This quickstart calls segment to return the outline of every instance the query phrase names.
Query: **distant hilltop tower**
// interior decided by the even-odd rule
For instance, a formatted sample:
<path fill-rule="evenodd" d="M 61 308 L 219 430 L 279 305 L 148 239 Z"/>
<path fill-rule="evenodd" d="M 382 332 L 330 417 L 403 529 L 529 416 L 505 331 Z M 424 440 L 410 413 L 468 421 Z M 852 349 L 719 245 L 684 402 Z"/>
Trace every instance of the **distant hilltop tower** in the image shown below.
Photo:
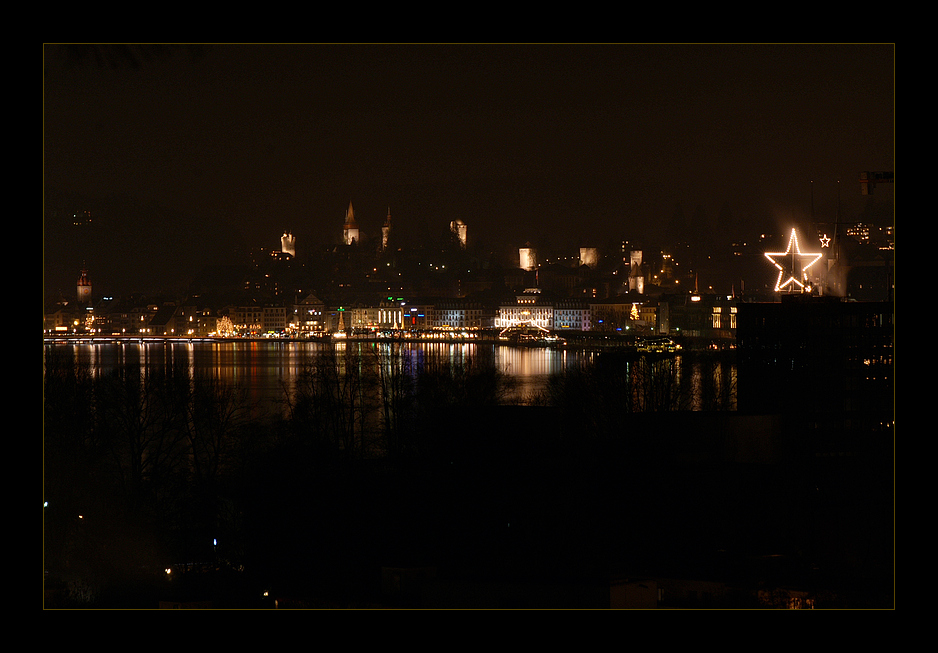
<path fill-rule="evenodd" d="M 581 247 L 579 257 L 581 266 L 584 265 L 590 268 L 596 268 L 599 260 L 597 248 L 585 247 Z"/>
<path fill-rule="evenodd" d="M 537 266 L 537 255 L 536 250 L 529 245 L 519 248 L 519 267 L 527 271 L 534 270 Z"/>
<path fill-rule="evenodd" d="M 640 294 L 644 294 L 644 279 L 642 267 L 642 250 L 631 250 L 630 256 L 629 290 L 638 292 Z"/>
<path fill-rule="evenodd" d="M 82 269 L 77 285 L 77 299 L 79 303 L 89 303 L 91 300 L 92 287 L 87 275 L 87 269 Z"/>
<path fill-rule="evenodd" d="M 359 228 L 355 219 L 351 201 L 346 213 L 344 228 L 344 243 L 347 245 L 357 244 L 360 239 L 360 235 Z"/>
<path fill-rule="evenodd" d="M 281 238 L 281 251 L 284 253 L 295 257 L 296 253 L 295 246 L 295 237 L 289 232 L 285 232 Z"/>
<path fill-rule="evenodd" d="M 382 229 L 382 234 L 381 247 L 382 251 L 386 250 L 388 246 L 389 239 L 391 227 L 391 220 L 390 207 L 388 209 L 386 220 Z"/>
<path fill-rule="evenodd" d="M 450 229 L 458 241 L 462 249 L 466 249 L 467 245 L 467 226 L 461 219 L 453 220 L 450 225 Z"/>

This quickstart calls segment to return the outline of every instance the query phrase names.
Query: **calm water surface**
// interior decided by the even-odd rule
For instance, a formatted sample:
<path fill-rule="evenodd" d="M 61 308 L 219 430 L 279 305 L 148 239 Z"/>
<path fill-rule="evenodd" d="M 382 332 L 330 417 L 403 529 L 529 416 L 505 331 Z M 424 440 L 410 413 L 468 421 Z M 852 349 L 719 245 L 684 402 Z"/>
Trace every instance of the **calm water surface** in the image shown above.
<path fill-rule="evenodd" d="M 332 343 L 286 341 L 181 341 L 119 342 L 109 341 L 100 343 L 82 342 L 44 344 L 44 356 L 63 356 L 76 364 L 88 365 L 94 373 L 104 373 L 124 365 L 137 365 L 151 369 L 185 366 L 193 376 L 208 375 L 244 389 L 252 401 L 277 403 L 284 400 L 305 368 L 321 354 L 335 347 L 337 354 L 349 351 L 387 356 L 392 344 L 360 341 Z M 456 343 L 406 342 L 397 344 L 414 365 L 444 361 L 487 365 L 492 364 L 516 381 L 512 399 L 524 404 L 544 388 L 550 376 L 568 367 L 590 361 L 597 354 L 586 350 L 513 347 L 491 343 Z M 695 386 L 709 383 L 697 365 L 687 365 L 684 371 Z M 735 364 L 730 372 L 735 377 Z"/>
<path fill-rule="evenodd" d="M 348 348 L 368 353 L 373 351 L 385 356 L 392 345 L 386 343 L 363 342 L 331 343 L 283 341 L 178 342 L 167 341 L 152 342 L 58 343 L 44 345 L 44 355 L 61 355 L 77 364 L 87 365 L 96 373 L 104 373 L 124 365 L 137 365 L 153 369 L 186 366 L 192 375 L 208 375 L 245 389 L 253 399 L 280 400 L 293 386 L 298 376 L 317 356 L 334 347 L 340 354 Z M 522 348 L 485 343 L 415 343 L 401 343 L 405 355 L 414 363 L 421 364 L 435 360 L 488 365 L 493 364 L 516 381 L 515 398 L 521 400 L 543 389 L 550 375 L 563 370 L 566 365 L 588 360 L 593 356 L 590 352 L 534 348 Z"/>

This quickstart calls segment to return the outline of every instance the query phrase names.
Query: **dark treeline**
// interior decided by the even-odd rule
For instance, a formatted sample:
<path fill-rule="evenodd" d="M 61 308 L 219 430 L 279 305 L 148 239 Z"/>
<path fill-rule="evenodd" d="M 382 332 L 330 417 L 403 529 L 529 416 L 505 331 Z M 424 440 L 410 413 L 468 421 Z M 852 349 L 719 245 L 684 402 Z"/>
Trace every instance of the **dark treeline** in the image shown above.
<path fill-rule="evenodd" d="M 252 593 L 248 596 L 233 595 L 226 584 L 226 599 L 238 605 L 256 601 L 253 583 L 260 574 L 270 579 L 318 579 L 327 595 L 343 596 L 349 589 L 349 575 L 378 542 L 367 542 L 387 526 L 384 515 L 399 511 L 390 498 L 410 506 L 433 488 L 413 487 L 413 496 L 402 496 L 408 480 L 400 474 L 444 457 L 451 423 L 457 413 L 501 405 L 512 387 L 511 379 L 491 366 L 473 361 L 416 361 L 397 348 L 378 354 L 377 348 L 347 349 L 313 357 L 293 388 L 284 391 L 287 410 L 277 416 L 249 403 L 245 392 L 207 376 L 192 377 L 186 364 L 155 368 L 126 365 L 104 374 L 49 353 L 44 368 L 44 489 L 47 502 L 44 518 L 44 566 L 56 605 L 153 607 L 154 601 L 186 585 L 179 576 L 195 578 L 205 569 L 224 570 Z M 171 565 L 174 584 L 170 590 L 164 570 Z M 373 532 L 356 539 L 355 532 L 366 525 Z M 381 549 L 394 545 L 381 535 Z"/>
<path fill-rule="evenodd" d="M 45 570 L 52 587 L 59 589 L 55 600 L 71 605 L 117 605 L 151 586 L 157 573 L 171 562 L 212 561 L 212 541 L 237 530 L 237 515 L 231 503 L 232 480 L 240 473 L 258 441 L 250 436 L 257 431 L 243 393 L 209 378 L 189 378 L 187 368 L 151 369 L 128 365 L 106 374 L 94 374 L 88 366 L 77 366 L 54 356 L 46 356 L 44 379 L 44 414 Z"/>
<path fill-rule="evenodd" d="M 735 406 L 735 367 L 719 352 L 677 357 L 609 353 L 552 377 L 542 393 L 517 406 L 512 380 L 487 360 L 424 357 L 402 348 L 355 344 L 313 357 L 293 385 L 284 389 L 284 410 L 268 412 L 250 402 L 243 390 L 191 373 L 185 361 L 155 369 L 128 365 L 104 374 L 46 353 L 44 376 L 44 557 L 48 607 L 156 607 L 160 601 L 210 601 L 214 607 L 265 607 L 265 595 L 311 607 L 354 607 L 388 603 L 380 591 L 381 568 L 434 568 L 461 578 L 560 579 L 667 570 L 704 560 L 714 551 L 809 550 L 808 540 L 841 535 L 827 528 L 811 476 L 793 479 L 786 465 L 739 465 L 725 458 L 728 417 Z M 540 606 L 536 593 L 518 607 Z M 823 542 L 836 552 L 839 541 Z"/>

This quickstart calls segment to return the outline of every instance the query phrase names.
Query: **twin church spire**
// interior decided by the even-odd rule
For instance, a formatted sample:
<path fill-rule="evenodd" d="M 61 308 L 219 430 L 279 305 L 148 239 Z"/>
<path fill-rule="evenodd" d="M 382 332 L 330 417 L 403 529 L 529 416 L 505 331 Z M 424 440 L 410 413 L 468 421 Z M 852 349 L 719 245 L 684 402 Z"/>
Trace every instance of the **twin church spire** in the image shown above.
<path fill-rule="evenodd" d="M 354 209 L 351 200 L 346 213 L 343 234 L 343 242 L 347 245 L 352 245 L 360 242 L 360 230 L 354 215 Z M 390 208 L 388 208 L 387 216 L 384 224 L 382 228 L 382 250 L 387 248 L 390 234 L 391 224 L 391 217 Z"/>

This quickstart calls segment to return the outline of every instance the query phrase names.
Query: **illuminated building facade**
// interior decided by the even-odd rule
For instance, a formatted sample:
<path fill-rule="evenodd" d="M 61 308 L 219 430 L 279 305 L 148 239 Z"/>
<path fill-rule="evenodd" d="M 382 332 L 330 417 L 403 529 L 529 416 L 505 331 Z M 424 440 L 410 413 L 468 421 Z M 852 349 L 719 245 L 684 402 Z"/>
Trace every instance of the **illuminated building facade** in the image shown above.
<path fill-rule="evenodd" d="M 868 243 L 870 239 L 871 227 L 869 224 L 862 223 L 858 223 L 847 228 L 847 235 L 854 238 L 861 243 Z"/>
<path fill-rule="evenodd" d="M 397 330 L 404 328 L 406 309 L 403 302 L 390 300 L 390 301 L 381 302 L 378 309 L 377 324 L 377 328 L 382 331 Z"/>
<path fill-rule="evenodd" d="M 457 300 L 446 300 L 435 303 L 433 310 L 432 328 L 439 330 L 462 330 L 473 331 L 494 326 L 494 316 L 482 303 Z"/>
<path fill-rule="evenodd" d="M 228 308 L 228 316 L 236 332 L 242 335 L 256 335 L 264 332 L 264 313 L 263 306 L 252 304 L 245 305 L 233 306 Z"/>
<path fill-rule="evenodd" d="M 324 303 L 315 295 L 309 294 L 293 306 L 292 315 L 289 326 L 292 331 L 301 335 L 315 335 L 325 331 L 325 320 L 323 315 L 325 308 Z"/>
<path fill-rule="evenodd" d="M 711 306 L 712 325 L 713 329 L 719 331 L 725 331 L 734 332 L 737 327 L 737 308 L 735 304 L 726 306 L 718 305 Z"/>
<path fill-rule="evenodd" d="M 235 332 L 243 336 L 250 335 L 279 334 L 290 332 L 294 330 L 296 311 L 296 307 L 278 302 L 270 302 L 265 304 L 255 303 L 230 306 L 224 311 L 227 315 Z"/>
<path fill-rule="evenodd" d="M 567 330 L 572 331 L 587 331 L 591 330 L 591 313 L 590 304 L 583 300 L 575 299 L 556 300 L 553 309 L 553 320 L 554 328 L 559 331 Z"/>
<path fill-rule="evenodd" d="M 377 306 L 371 306 L 356 305 L 345 307 L 344 314 L 344 323 L 345 329 L 353 333 L 367 331 L 373 331 L 380 328 L 381 312 L 386 310 Z"/>
<path fill-rule="evenodd" d="M 423 331 L 431 328 L 434 311 L 434 306 L 429 304 L 411 304 L 409 303 L 404 306 L 404 321 L 403 328 L 409 330 Z"/>
<path fill-rule="evenodd" d="M 554 306 L 552 302 L 542 299 L 541 292 L 539 288 L 529 288 L 521 295 L 516 296 L 516 304 L 500 305 L 494 327 L 499 328 L 515 327 L 523 324 L 528 324 L 548 330 L 554 330 Z"/>
<path fill-rule="evenodd" d="M 519 267 L 524 270 L 529 271 L 533 271 L 537 266 L 537 253 L 535 249 L 531 247 L 523 247 L 519 249 Z"/>
<path fill-rule="evenodd" d="M 733 296 L 704 293 L 682 293 L 662 296 L 658 301 L 657 331 L 660 335 L 679 336 L 717 341 L 722 340 L 729 342 L 735 337 L 737 325 L 737 301 Z"/>

